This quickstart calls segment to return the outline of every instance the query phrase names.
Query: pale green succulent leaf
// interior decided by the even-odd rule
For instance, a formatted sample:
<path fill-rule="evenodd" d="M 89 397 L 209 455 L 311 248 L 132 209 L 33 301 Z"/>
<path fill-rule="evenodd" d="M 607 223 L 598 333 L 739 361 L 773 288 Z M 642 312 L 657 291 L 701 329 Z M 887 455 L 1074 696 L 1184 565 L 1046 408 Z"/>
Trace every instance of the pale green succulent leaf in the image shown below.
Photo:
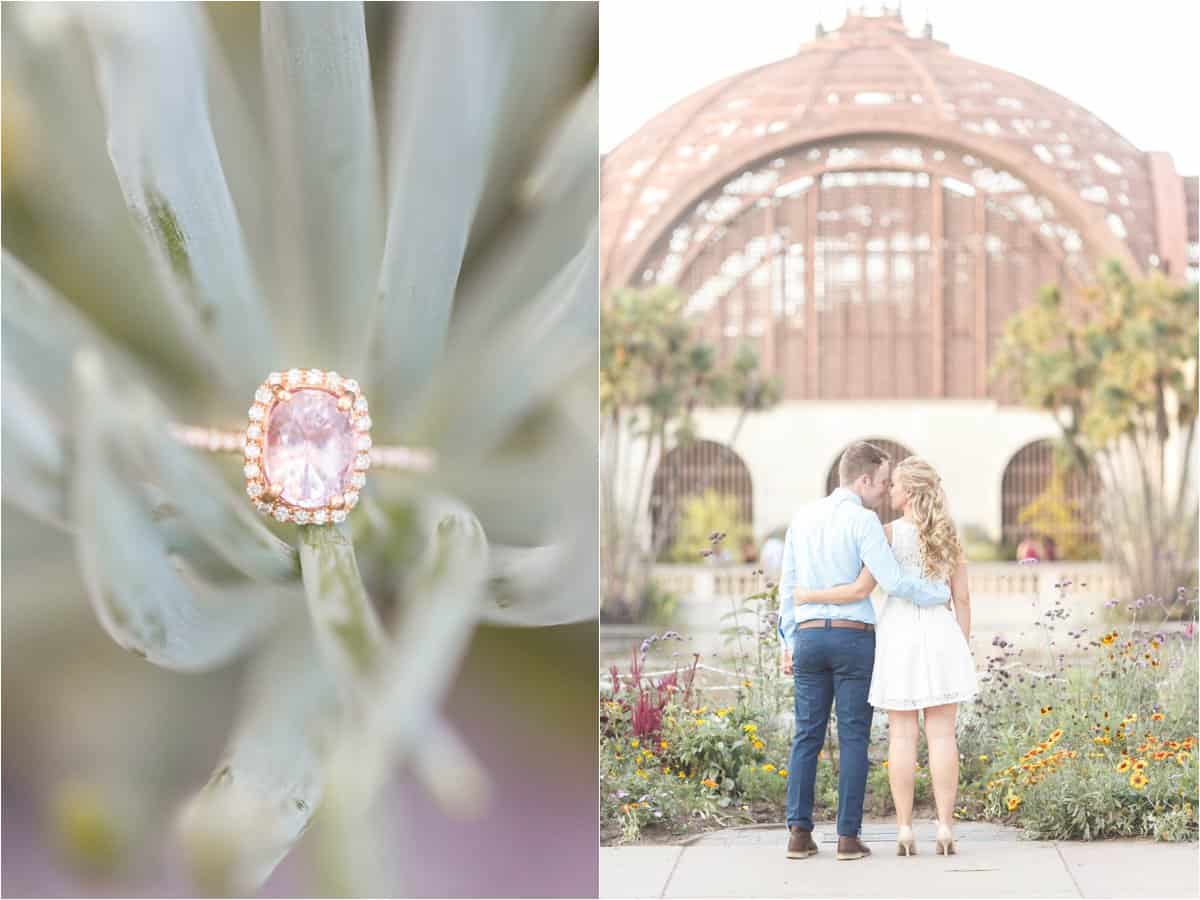
<path fill-rule="evenodd" d="M 413 394 L 425 384 L 444 346 L 462 263 L 492 156 L 504 132 L 499 101 L 515 66 L 538 46 L 536 10 L 522 5 L 457 5 L 413 4 L 400 20 L 393 63 L 388 222 L 373 330 L 370 371 L 379 401 L 372 401 L 387 418 L 399 423 L 410 410 Z"/>
<path fill-rule="evenodd" d="M 145 7 L 114 4 L 91 8 L 85 18 L 96 54 L 98 82 L 107 119 L 109 153 L 126 200 L 156 260 L 164 295 L 184 324 L 202 335 L 217 351 L 219 377 L 236 390 L 248 393 L 261 378 L 265 360 L 274 359 L 273 336 L 265 303 L 224 174 L 209 115 L 207 49 L 211 39 L 205 17 L 191 4 L 157 4 Z"/>
<path fill-rule="evenodd" d="M 172 669 L 197 670 L 222 664 L 259 636 L 274 620 L 281 604 L 280 587 L 294 581 L 295 565 L 291 549 L 269 533 L 248 508 L 195 453 L 173 442 L 151 397 L 131 385 L 114 382 L 108 376 L 98 354 L 84 350 L 74 368 L 79 410 L 70 504 L 78 558 L 92 605 L 103 627 L 118 644 L 156 664 Z"/>
<path fill-rule="evenodd" d="M 382 663 L 386 639 L 382 626 L 361 579 L 350 538 L 337 526 L 306 526 L 301 529 L 299 553 L 305 592 L 318 646 L 327 666 L 339 682 L 343 695 L 348 701 L 363 697 L 373 691 L 373 681 Z"/>
<path fill-rule="evenodd" d="M 334 744 L 341 716 L 335 679 L 323 665 L 308 620 L 294 616 L 288 628 L 271 639 L 251 667 L 237 725 L 223 757 L 206 786 L 187 803 L 178 822 L 179 835 L 194 881 L 209 895 L 245 896 L 257 889 L 306 830 L 323 797 L 328 751 Z"/>
<path fill-rule="evenodd" d="M 66 529 L 68 517 L 65 487 L 68 461 L 63 439 L 50 416 L 19 376 L 12 370 L 6 355 L 3 362 L 2 402 L 0 406 L 4 443 L 2 458 L 2 481 L 5 498 L 41 521 Z"/>
<path fill-rule="evenodd" d="M 594 81 L 575 98 L 538 158 L 532 162 L 526 179 L 516 193 L 520 204 L 503 231 L 474 257 L 463 272 L 458 291 L 458 306 L 466 311 L 483 305 L 500 321 L 535 298 L 583 247 L 596 224 L 599 196 L 598 126 L 596 117 L 597 89 Z"/>
<path fill-rule="evenodd" d="M 4 180 L 5 250 L 39 273 L 102 330 L 154 368 L 163 380 L 201 396 L 215 368 L 214 349 L 187 327 L 164 297 L 159 275 L 122 194 L 105 147 L 106 128 L 96 88 L 87 37 L 77 23 L 86 5 L 32 4 L 4 9 Z"/>
<path fill-rule="evenodd" d="M 5 250 L 2 265 L 3 432 L 6 445 L 3 456 L 3 483 L 6 496 L 31 514 L 60 527 L 69 527 L 66 488 L 71 453 L 69 424 L 75 416 L 70 391 L 63 388 L 69 383 L 75 354 L 85 347 L 103 355 L 110 366 L 128 373 L 141 370 L 127 356 L 46 283 Z"/>
<path fill-rule="evenodd" d="M 428 408 L 435 421 L 417 430 L 436 445 L 449 448 L 448 453 L 481 454 L 495 447 L 537 406 L 553 396 L 573 373 L 582 369 L 596 371 L 598 350 L 598 323 L 596 312 L 598 273 L 596 233 L 594 229 L 583 247 L 537 295 L 505 320 L 497 321 L 481 306 L 485 322 L 456 344 L 434 380 L 434 396 Z M 475 389 L 478 383 L 491 386 L 487 393 Z M 514 365 L 514 360 L 528 360 L 528 365 Z"/>
<path fill-rule="evenodd" d="M 276 279 L 286 306 L 280 308 L 289 358 L 302 359 L 301 365 L 336 369 L 356 377 L 361 374 L 367 346 L 368 318 L 374 302 L 382 240 L 381 173 L 362 3 L 339 3 L 264 3 L 261 18 L 262 43 L 276 190 Z M 420 221 L 432 212 L 421 206 Z"/>
<path fill-rule="evenodd" d="M 596 3 L 543 3 L 526 7 L 537 16 L 535 31 L 538 40 L 536 51 L 523 54 L 516 64 L 506 87 L 501 116 L 505 126 L 505 139 L 497 144 L 467 251 L 468 260 L 497 237 L 497 229 L 503 229 L 519 201 L 518 187 L 528 172 L 532 160 L 537 159 L 553 125 L 595 74 L 598 59 L 597 46 L 598 14 Z"/>
<path fill-rule="evenodd" d="M 421 560 L 406 573 L 402 587 L 405 599 L 399 609 L 390 648 L 376 679 L 377 691 L 358 726 L 344 736 L 334 758 L 335 772 L 349 804 L 368 805 L 395 764 L 409 757 L 416 743 L 439 717 L 440 707 L 478 622 L 488 570 L 488 541 L 477 518 L 461 504 L 447 498 L 427 498 L 421 508 L 422 530 L 428 535 Z"/>

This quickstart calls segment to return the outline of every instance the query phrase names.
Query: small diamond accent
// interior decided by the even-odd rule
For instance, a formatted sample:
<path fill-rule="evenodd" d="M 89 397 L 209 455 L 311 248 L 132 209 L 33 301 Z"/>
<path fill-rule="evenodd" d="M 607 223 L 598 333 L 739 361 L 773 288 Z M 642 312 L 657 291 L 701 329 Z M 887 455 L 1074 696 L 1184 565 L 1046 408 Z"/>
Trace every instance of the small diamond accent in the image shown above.
<path fill-rule="evenodd" d="M 359 497 L 358 491 L 347 491 L 344 495 L 344 500 L 346 508 L 352 508 L 357 504 Z"/>
<path fill-rule="evenodd" d="M 307 524 L 309 520 L 309 513 L 304 510 L 296 510 L 293 515 L 294 521 L 298 524 Z"/>
<path fill-rule="evenodd" d="M 362 416 L 355 421 L 355 428 L 360 431 L 366 431 L 370 429 L 372 424 L 372 421 L 369 416 Z"/>
<path fill-rule="evenodd" d="M 290 369 L 287 374 L 287 381 L 290 386 L 298 386 L 302 383 L 303 375 L 299 369 Z"/>
<path fill-rule="evenodd" d="M 244 475 L 248 478 L 256 478 L 260 473 L 260 468 L 257 464 L 251 463 L 244 466 Z"/>
<path fill-rule="evenodd" d="M 266 410 L 264 406 L 256 404 L 249 409 L 248 414 L 249 418 L 254 421 L 260 421 L 264 418 Z"/>
<path fill-rule="evenodd" d="M 345 391 L 356 394 L 359 392 L 359 385 L 355 379 L 345 379 L 342 385 Z"/>
<path fill-rule="evenodd" d="M 314 524 L 321 525 L 326 524 L 328 515 L 324 509 L 318 509 L 312 513 L 312 520 Z"/>
<path fill-rule="evenodd" d="M 356 488 L 360 489 L 365 485 L 366 477 L 362 472 L 356 472 L 351 476 L 350 483 Z"/>
<path fill-rule="evenodd" d="M 347 514 L 346 510 L 342 509 L 332 511 L 332 520 L 336 523 L 341 523 L 345 521 Z"/>
<path fill-rule="evenodd" d="M 365 434 L 361 434 L 356 441 L 356 446 L 358 450 L 363 451 L 369 450 L 371 448 L 372 444 L 371 438 Z"/>
<path fill-rule="evenodd" d="M 368 410 L 368 403 L 365 397 L 359 394 L 354 404 L 354 409 L 359 412 L 364 413 Z"/>
<path fill-rule="evenodd" d="M 365 470 L 369 468 L 370 464 L 370 458 L 365 454 L 361 454 L 356 457 L 354 465 L 356 469 Z"/>
<path fill-rule="evenodd" d="M 267 379 L 269 385 L 274 386 L 280 386 L 283 382 L 283 377 L 282 373 L 276 372 L 272 372 Z"/>
<path fill-rule="evenodd" d="M 326 385 L 335 392 L 340 390 L 342 383 L 342 377 L 336 372 L 332 371 L 326 374 Z"/>
<path fill-rule="evenodd" d="M 265 404 L 269 403 L 273 398 L 273 393 L 268 388 L 260 387 L 255 394 L 255 399 L 258 403 Z"/>
<path fill-rule="evenodd" d="M 256 440 L 262 436 L 262 427 L 258 424 L 252 424 L 247 428 L 246 437 L 252 440 Z"/>
<path fill-rule="evenodd" d="M 259 457 L 262 449 L 256 444 L 248 444 L 245 448 L 245 456 L 249 459 L 255 459 Z"/>
<path fill-rule="evenodd" d="M 284 505 L 276 505 L 273 512 L 274 518 L 281 522 L 287 521 L 289 517 L 289 511 Z"/>
<path fill-rule="evenodd" d="M 321 385 L 324 379 L 324 374 L 321 370 L 313 369 L 307 372 L 306 380 L 309 385 Z"/>
<path fill-rule="evenodd" d="M 262 484 L 258 482 L 251 482 L 247 487 L 247 494 L 252 498 L 256 498 L 262 494 L 263 490 Z"/>

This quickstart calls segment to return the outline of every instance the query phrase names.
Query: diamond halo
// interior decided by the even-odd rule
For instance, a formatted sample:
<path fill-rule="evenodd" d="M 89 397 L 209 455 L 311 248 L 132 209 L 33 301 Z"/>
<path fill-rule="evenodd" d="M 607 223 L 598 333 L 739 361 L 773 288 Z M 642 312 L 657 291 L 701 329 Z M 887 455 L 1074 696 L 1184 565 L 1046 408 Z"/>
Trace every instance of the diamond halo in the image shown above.
<path fill-rule="evenodd" d="M 258 511 L 281 522 L 320 525 L 343 522 L 358 500 L 371 464 L 371 448 L 369 406 L 356 380 L 318 369 L 294 369 L 273 373 L 256 389 L 243 439 L 245 490 Z"/>

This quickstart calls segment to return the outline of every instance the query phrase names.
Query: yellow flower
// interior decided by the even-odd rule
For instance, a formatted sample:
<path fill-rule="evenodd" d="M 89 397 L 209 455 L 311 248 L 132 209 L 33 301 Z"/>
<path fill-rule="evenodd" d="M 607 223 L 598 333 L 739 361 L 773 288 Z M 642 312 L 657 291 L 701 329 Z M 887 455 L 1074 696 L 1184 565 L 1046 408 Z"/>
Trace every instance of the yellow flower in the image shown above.
<path fill-rule="evenodd" d="M 745 680 L 742 682 L 742 686 L 748 688 L 752 687 L 752 684 L 750 680 Z"/>
<path fill-rule="evenodd" d="M 1153 754 L 1153 759 L 1156 761 L 1160 761 L 1165 759 L 1172 754 L 1168 751 L 1158 751 Z"/>
<path fill-rule="evenodd" d="M 1129 780 L 1131 786 L 1138 790 L 1142 790 L 1150 781 L 1139 771 L 1135 771 Z"/>
<path fill-rule="evenodd" d="M 782 777 L 786 778 L 788 774 L 788 770 L 785 768 L 780 768 L 778 774 Z"/>
<path fill-rule="evenodd" d="M 1151 715 L 1151 719 L 1154 721 L 1161 721 L 1164 719 L 1164 715 L 1160 712 L 1156 712 Z"/>
<path fill-rule="evenodd" d="M 1122 773 L 1126 771 L 1131 768 L 1132 762 L 1127 758 L 1121 761 L 1116 768 L 1116 772 Z"/>
<path fill-rule="evenodd" d="M 648 777 L 648 773 L 641 769 L 637 769 L 635 772 L 635 775 L 644 779 Z"/>
<path fill-rule="evenodd" d="M 1115 640 L 1116 636 L 1116 632 L 1112 632 L 1103 636 L 1101 639 L 1102 644 L 1106 645 L 1111 645 Z"/>
<path fill-rule="evenodd" d="M 706 778 L 700 783 L 703 785 L 711 789 L 714 789 L 718 787 L 718 784 L 711 778 Z"/>
<path fill-rule="evenodd" d="M 990 760 L 989 759 L 988 755 L 984 754 L 979 756 L 979 761 L 983 762 L 987 762 Z"/>
<path fill-rule="evenodd" d="M 1044 716 L 1048 714 L 1053 710 L 1053 706 L 1045 706 L 1040 708 L 1040 713 Z"/>
<path fill-rule="evenodd" d="M 765 744 L 760 740 L 753 740 L 753 745 L 756 750 L 760 750 L 764 749 Z"/>
<path fill-rule="evenodd" d="M 660 740 L 660 748 L 665 750 L 669 748 L 669 743 L 665 740 Z"/>
<path fill-rule="evenodd" d="M 630 742 L 631 747 L 636 748 L 640 747 L 640 741 L 637 739 L 632 739 Z"/>
<path fill-rule="evenodd" d="M 662 771 L 664 772 L 662 773 L 669 776 L 671 774 L 671 770 L 670 767 L 664 767 Z"/>
<path fill-rule="evenodd" d="M 1147 765 L 1146 761 L 1142 759 L 1137 759 L 1133 764 L 1134 768 L 1139 772 L 1145 769 Z"/>
<path fill-rule="evenodd" d="M 1049 741 L 1052 743 L 1056 742 L 1061 738 L 1064 733 L 1062 729 L 1056 729 L 1049 737 Z"/>
<path fill-rule="evenodd" d="M 1179 751 L 1175 757 L 1177 761 L 1180 765 L 1185 765 L 1190 758 L 1190 754 L 1184 751 Z"/>
<path fill-rule="evenodd" d="M 1007 807 L 1009 811 L 1014 811 L 1018 808 L 1022 801 L 1020 796 L 1013 794 L 1009 794 L 1006 799 Z"/>
<path fill-rule="evenodd" d="M 767 763 L 762 766 L 762 770 L 769 773 L 773 772 L 777 769 L 773 764 Z"/>
<path fill-rule="evenodd" d="M 753 723 L 747 723 L 742 726 L 742 730 L 747 733 L 753 733 L 757 731 L 757 725 Z"/>
<path fill-rule="evenodd" d="M 884 768 L 888 767 L 888 762 L 889 761 L 885 760 L 881 762 L 881 764 Z"/>
<path fill-rule="evenodd" d="M 678 774 L 678 778 L 682 780 L 684 780 L 686 776 L 685 777 L 685 772 L 681 771 Z"/>

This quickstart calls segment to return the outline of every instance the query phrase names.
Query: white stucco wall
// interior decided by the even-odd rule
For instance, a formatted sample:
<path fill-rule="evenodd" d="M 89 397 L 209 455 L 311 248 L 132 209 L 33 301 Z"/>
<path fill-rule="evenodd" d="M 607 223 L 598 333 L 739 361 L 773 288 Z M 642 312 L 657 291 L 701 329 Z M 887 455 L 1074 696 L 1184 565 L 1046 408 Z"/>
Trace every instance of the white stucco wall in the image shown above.
<path fill-rule="evenodd" d="M 896 440 L 927 459 L 942 474 L 955 521 L 960 525 L 977 524 L 998 540 L 1001 529 L 1001 482 L 1005 467 L 1014 454 L 1029 442 L 1058 435 L 1053 419 L 1048 413 L 977 400 L 899 401 L 809 402 L 782 404 L 769 411 L 748 416 L 733 448 L 748 465 L 754 486 L 754 532 L 760 538 L 775 527 L 786 525 L 797 507 L 824 495 L 828 471 L 851 441 L 872 437 Z M 738 415 L 734 408 L 700 410 L 696 415 L 697 437 L 728 444 Z M 622 448 L 625 463 L 640 459 L 645 444 L 627 439 Z M 625 497 L 632 497 L 632 465 L 622 465 Z M 642 524 L 648 526 L 649 482 L 642 500 Z"/>

